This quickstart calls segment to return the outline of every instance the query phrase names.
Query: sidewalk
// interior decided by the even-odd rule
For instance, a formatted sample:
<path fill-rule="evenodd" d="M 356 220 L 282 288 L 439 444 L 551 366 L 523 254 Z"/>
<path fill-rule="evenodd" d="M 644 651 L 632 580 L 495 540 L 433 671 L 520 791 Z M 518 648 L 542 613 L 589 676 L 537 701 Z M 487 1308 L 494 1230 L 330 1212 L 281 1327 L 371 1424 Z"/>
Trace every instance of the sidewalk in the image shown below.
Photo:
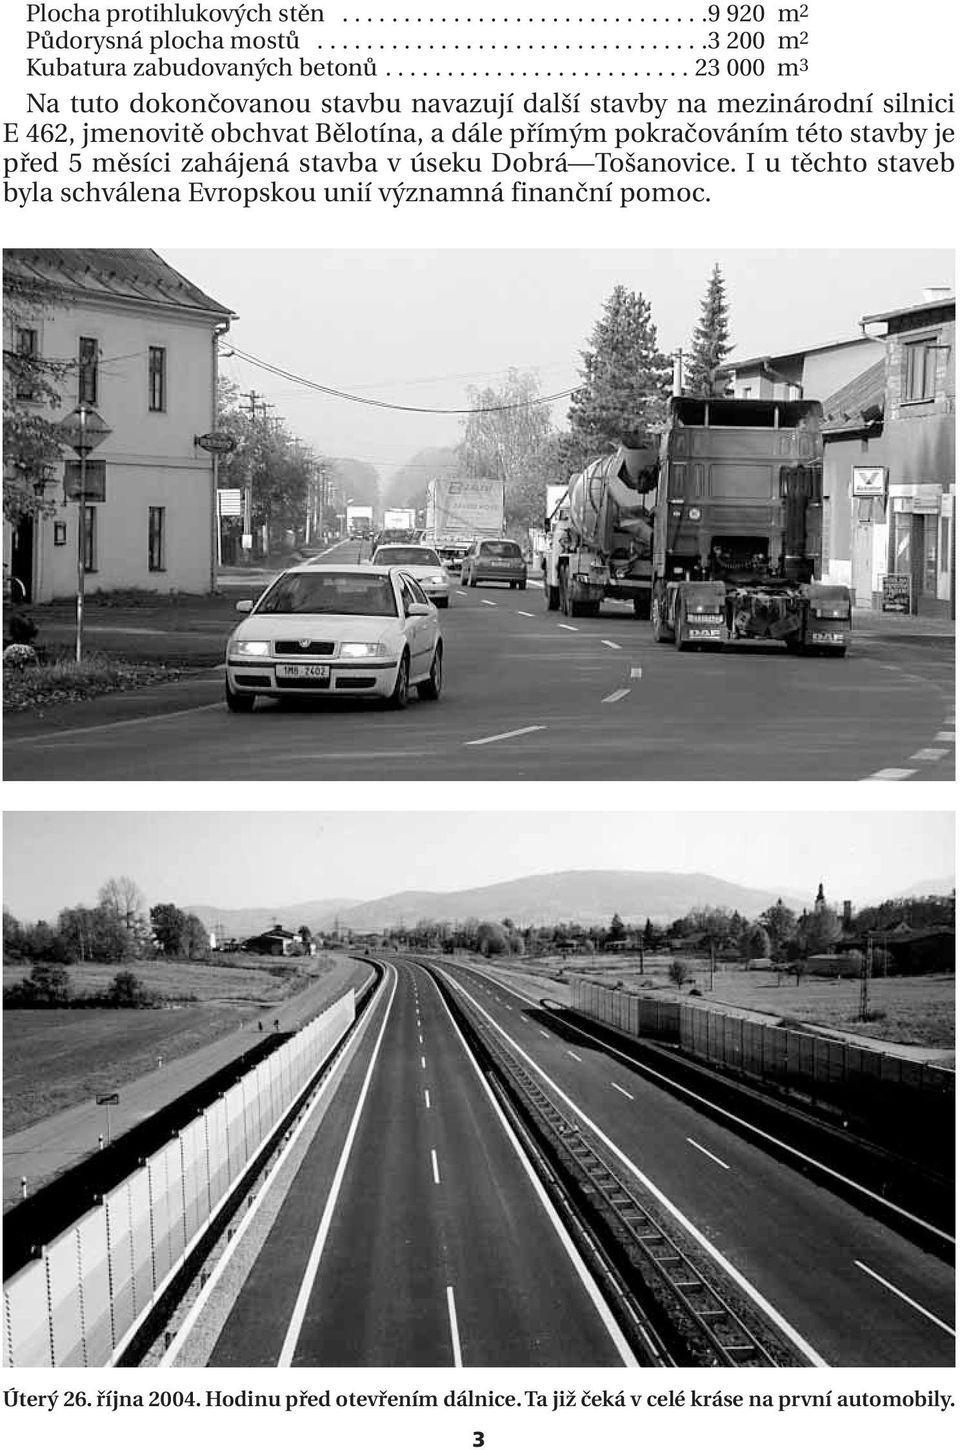
<path fill-rule="evenodd" d="M 853 630 L 854 640 L 858 635 L 875 639 L 883 639 L 899 643 L 918 641 L 955 642 L 956 624 L 953 619 L 936 616 L 895 614 L 860 608 L 853 608 Z"/>
<path fill-rule="evenodd" d="M 21 1179 L 25 1176 L 30 1193 L 98 1149 L 98 1140 L 105 1127 L 105 1109 L 91 1101 L 74 1106 L 3 1139 L 3 1210 L 21 1199 Z M 118 1106 L 111 1107 L 111 1136 L 113 1140 L 199 1084 L 251 1048 L 262 1036 L 257 1029 L 256 1009 L 252 1007 L 250 1020 L 239 1030 L 122 1087 Z M 282 1033 L 296 1031 L 352 985 L 359 988 L 371 970 L 362 962 L 346 957 L 297 996 L 267 1009 L 261 1016 L 270 1027 L 276 1017 Z"/>

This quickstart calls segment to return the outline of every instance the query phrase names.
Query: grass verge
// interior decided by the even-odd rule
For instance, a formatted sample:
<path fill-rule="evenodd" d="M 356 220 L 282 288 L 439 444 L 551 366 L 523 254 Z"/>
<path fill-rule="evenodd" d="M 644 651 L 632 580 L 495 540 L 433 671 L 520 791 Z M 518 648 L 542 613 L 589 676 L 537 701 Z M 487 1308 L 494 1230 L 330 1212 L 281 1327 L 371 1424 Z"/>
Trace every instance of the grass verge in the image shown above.
<path fill-rule="evenodd" d="M 119 691 L 130 691 L 146 685 L 174 680 L 180 677 L 183 670 L 160 663 L 139 663 L 113 660 L 104 654 L 94 653 L 78 664 L 75 660 L 63 658 L 17 669 L 9 667 L 3 671 L 3 710 L 8 713 L 42 710 L 44 706 L 87 699 Z"/>

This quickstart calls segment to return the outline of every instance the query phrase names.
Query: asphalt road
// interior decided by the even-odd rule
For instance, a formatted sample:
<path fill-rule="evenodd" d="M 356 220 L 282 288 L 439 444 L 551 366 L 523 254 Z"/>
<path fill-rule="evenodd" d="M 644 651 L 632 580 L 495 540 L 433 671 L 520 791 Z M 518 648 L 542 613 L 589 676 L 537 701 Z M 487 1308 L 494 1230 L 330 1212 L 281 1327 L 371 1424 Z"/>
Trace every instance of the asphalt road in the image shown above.
<path fill-rule="evenodd" d="M 847 659 L 793 658 L 776 646 L 744 646 L 713 654 L 682 653 L 652 642 L 650 627 L 622 605 L 608 604 L 600 618 L 571 620 L 545 612 L 542 591 L 534 581 L 524 593 L 495 586 L 453 591 L 450 609 L 441 614 L 446 663 L 444 697 L 435 704 L 414 699 L 402 715 L 353 701 L 261 702 L 251 716 L 229 716 L 223 703 L 223 671 L 214 670 L 155 688 L 46 710 L 44 719 L 15 714 L 5 721 L 5 779 L 476 780 L 729 780 L 954 779 L 954 648 L 948 636 L 890 635 L 873 625 L 858 632 Z"/>
<path fill-rule="evenodd" d="M 953 1267 L 851 1203 L 765 1150 L 742 1133 L 706 1117 L 695 1104 L 672 1095 L 641 1070 L 562 1030 L 528 998 L 491 974 L 448 965 L 448 975 L 462 984 L 487 1015 L 608 1139 L 630 1172 L 640 1172 L 736 1271 L 822 1361 L 837 1366 L 947 1366 L 955 1363 Z"/>
<path fill-rule="evenodd" d="M 432 980 L 420 968 L 403 964 L 388 973 L 387 992 L 312 1142 L 208 1359 L 214 1366 L 501 1367 L 619 1366 L 633 1362 L 606 1311 L 589 1289 L 523 1164 Z"/>

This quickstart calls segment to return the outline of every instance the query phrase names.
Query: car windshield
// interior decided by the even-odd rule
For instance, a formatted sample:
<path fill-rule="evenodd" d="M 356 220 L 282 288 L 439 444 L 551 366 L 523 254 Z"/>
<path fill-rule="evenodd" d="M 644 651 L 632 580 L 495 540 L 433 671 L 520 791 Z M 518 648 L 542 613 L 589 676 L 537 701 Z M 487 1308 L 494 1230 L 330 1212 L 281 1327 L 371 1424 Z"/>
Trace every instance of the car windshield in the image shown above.
<path fill-rule="evenodd" d="M 440 568 L 440 560 L 434 550 L 425 547 L 405 546 L 386 546 L 377 550 L 374 561 L 379 564 L 402 565 L 431 565 Z"/>
<path fill-rule="evenodd" d="M 521 558 L 521 552 L 518 544 L 512 541 L 493 540 L 482 543 L 479 551 L 481 555 L 505 558 Z"/>
<path fill-rule="evenodd" d="M 388 578 L 369 573 L 289 573 L 277 580 L 257 608 L 257 613 L 271 614 L 344 615 L 395 617 L 398 612 L 393 587 Z"/>

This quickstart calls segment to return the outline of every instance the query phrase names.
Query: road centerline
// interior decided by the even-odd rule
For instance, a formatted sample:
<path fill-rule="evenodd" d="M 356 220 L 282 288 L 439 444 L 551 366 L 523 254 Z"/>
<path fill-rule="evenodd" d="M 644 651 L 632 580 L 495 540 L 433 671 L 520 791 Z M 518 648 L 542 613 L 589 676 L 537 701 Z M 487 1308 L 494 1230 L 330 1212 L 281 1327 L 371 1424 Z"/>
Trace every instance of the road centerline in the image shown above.
<path fill-rule="evenodd" d="M 459 1334 L 455 1300 L 454 1287 L 447 1285 L 446 1292 L 452 1349 L 454 1360 L 454 1368 L 459 1369 L 463 1367 L 461 1344 Z"/>
<path fill-rule="evenodd" d="M 725 1170 L 730 1171 L 729 1165 L 692 1138 L 688 1137 L 687 1141 L 702 1154 L 706 1156 Z"/>
<path fill-rule="evenodd" d="M 854 1260 L 856 1266 L 922 1315 L 942 1329 L 952 1337 L 956 1337 L 955 1329 L 936 1316 L 860 1260 Z"/>
<path fill-rule="evenodd" d="M 542 731 L 547 727 L 542 725 L 537 725 L 520 728 L 496 735 L 469 740 L 463 743 L 468 746 L 476 746 L 494 743 Z"/>

